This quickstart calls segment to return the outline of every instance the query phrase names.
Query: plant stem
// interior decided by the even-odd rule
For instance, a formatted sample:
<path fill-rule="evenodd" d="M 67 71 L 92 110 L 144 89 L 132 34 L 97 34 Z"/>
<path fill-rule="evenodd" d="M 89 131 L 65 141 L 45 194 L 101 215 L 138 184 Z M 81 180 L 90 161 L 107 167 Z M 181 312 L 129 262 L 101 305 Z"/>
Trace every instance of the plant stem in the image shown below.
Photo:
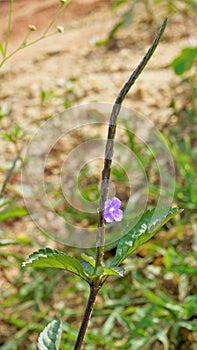
<path fill-rule="evenodd" d="M 68 0 L 64 3 L 60 4 L 53 17 L 51 21 L 40 37 L 30 42 L 23 45 L 29 36 L 31 32 L 31 31 L 28 32 L 26 37 L 25 37 L 20 45 L 13 51 L 8 55 L 7 54 L 7 48 L 9 40 L 10 30 L 11 26 L 12 8 L 13 0 L 10 0 L 10 7 L 8 23 L 8 27 L 6 35 L 6 41 L 4 51 L 4 55 L 2 60 L 0 63 L 0 68 L 2 67 L 5 62 L 19 51 L 36 43 L 53 35 L 57 33 L 57 32 L 50 33 L 48 34 L 49 31 L 58 18 L 65 8 L 72 0 Z"/>
<path fill-rule="evenodd" d="M 88 326 L 91 315 L 96 298 L 100 288 L 101 288 L 100 286 L 98 287 L 91 285 L 90 287 L 90 291 L 88 300 L 84 315 L 82 320 L 80 328 L 77 339 L 75 345 L 74 350 L 80 350 L 82 345 L 85 334 Z"/>
<path fill-rule="evenodd" d="M 37 43 L 42 40 L 54 35 L 58 33 L 57 32 L 51 33 L 47 35 L 43 36 L 43 35 L 36 39 L 30 42 L 25 44 L 25 46 L 23 46 L 23 44 L 27 39 L 31 33 L 31 31 L 28 31 L 28 32 L 22 43 L 13 51 L 2 60 L 0 64 L 0 68 L 2 67 L 4 63 L 18 52 L 23 49 L 33 45 L 36 43 Z"/>
<path fill-rule="evenodd" d="M 98 218 L 98 227 L 96 245 L 96 259 L 95 274 L 98 267 L 102 265 L 104 254 L 105 236 L 105 232 L 104 213 L 105 203 L 107 199 L 111 169 L 112 160 L 113 156 L 114 142 L 116 130 L 117 117 L 118 117 L 121 107 L 122 102 L 129 91 L 131 87 L 135 82 L 143 70 L 153 54 L 155 50 L 158 45 L 167 23 L 167 16 L 163 22 L 152 44 L 145 55 L 131 75 L 127 82 L 124 85 L 117 97 L 113 106 L 110 118 L 108 130 L 108 134 L 105 152 L 104 167 L 102 171 L 102 177 L 100 193 L 100 198 Z"/>
<path fill-rule="evenodd" d="M 57 19 L 65 8 L 72 0 L 68 0 L 64 3 L 60 4 L 53 17 L 51 21 L 47 27 L 44 31 L 42 35 L 42 37 L 45 37 L 48 32 L 53 25 L 56 21 Z"/>
<path fill-rule="evenodd" d="M 11 27 L 12 14 L 13 6 L 13 0 L 10 0 L 10 6 L 9 11 L 8 24 L 6 33 L 6 37 L 4 51 L 4 57 L 6 57 L 8 45 L 10 35 Z"/>
<path fill-rule="evenodd" d="M 96 246 L 96 264 L 94 273 L 96 274 L 97 268 L 100 266 L 102 266 L 104 254 L 105 233 L 104 212 L 105 202 L 107 199 L 111 169 L 113 154 L 114 142 L 116 130 L 116 124 L 118 115 L 120 111 L 121 105 L 126 95 L 142 71 L 153 54 L 158 44 L 165 29 L 167 22 L 167 18 L 165 18 L 161 27 L 152 44 L 146 54 L 141 61 L 128 80 L 124 85 L 117 97 L 113 106 L 110 118 L 108 129 L 108 134 L 105 152 L 104 167 L 102 171 L 102 178 L 100 196 L 99 210 L 98 219 L 98 226 Z M 77 340 L 75 345 L 74 350 L 80 350 L 82 345 L 83 340 L 86 332 L 93 308 L 97 295 L 101 287 L 106 280 L 107 276 L 101 280 L 97 280 L 97 284 L 90 285 L 90 292 L 89 297 L 83 319 L 80 328 Z"/>
<path fill-rule="evenodd" d="M 17 153 L 17 154 L 10 169 L 9 169 L 7 173 L 4 181 L 1 188 L 0 193 L 0 198 L 2 198 L 5 191 L 6 187 L 15 168 L 16 164 L 20 157 L 22 152 L 23 147 L 21 147 Z"/>

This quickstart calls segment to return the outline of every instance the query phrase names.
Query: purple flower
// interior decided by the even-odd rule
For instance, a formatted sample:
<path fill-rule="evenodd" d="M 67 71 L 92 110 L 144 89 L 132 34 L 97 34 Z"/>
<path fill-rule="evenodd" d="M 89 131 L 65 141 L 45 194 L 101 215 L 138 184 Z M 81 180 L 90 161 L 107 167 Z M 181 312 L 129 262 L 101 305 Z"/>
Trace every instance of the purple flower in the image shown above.
<path fill-rule="evenodd" d="M 105 203 L 104 217 L 106 221 L 106 222 L 121 221 L 122 219 L 123 214 L 122 210 L 119 209 L 121 205 L 121 201 L 116 197 L 114 197 L 111 201 L 109 200 L 108 199 Z"/>

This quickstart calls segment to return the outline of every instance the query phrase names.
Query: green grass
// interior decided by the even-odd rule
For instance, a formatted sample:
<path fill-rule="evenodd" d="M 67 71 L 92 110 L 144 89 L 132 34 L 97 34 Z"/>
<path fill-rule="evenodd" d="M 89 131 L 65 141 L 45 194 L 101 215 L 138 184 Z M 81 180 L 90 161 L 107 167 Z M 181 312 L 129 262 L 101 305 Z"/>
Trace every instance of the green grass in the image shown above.
<path fill-rule="evenodd" d="M 187 139 L 180 144 L 173 139 L 171 151 L 175 157 L 178 174 L 175 195 L 177 203 L 181 203 L 186 210 L 182 220 L 176 219 L 150 242 L 146 244 L 131 258 L 125 263 L 126 273 L 126 278 L 110 279 L 102 289 L 95 307 L 90 327 L 85 340 L 85 349 L 128 349 L 133 350 L 151 348 L 158 342 L 163 344 L 163 349 L 176 350 L 185 344 L 185 349 L 192 349 L 197 329 L 196 317 L 197 313 L 196 283 L 197 277 L 196 254 L 194 238 L 194 228 L 190 223 L 190 208 L 194 209 L 196 196 L 191 192 L 195 185 L 193 167 L 182 167 L 186 164 L 190 164 L 193 150 Z M 4 234 L 0 250 L 1 266 L 3 273 L 3 279 L 7 286 L 1 294 L 0 311 L 1 325 L 10 331 L 2 339 L 1 350 L 36 349 L 37 336 L 43 330 L 44 326 L 54 318 L 63 320 L 63 336 L 61 350 L 71 349 L 74 345 L 88 292 L 86 285 L 73 276 L 48 269 L 46 270 L 31 269 L 27 271 L 21 268 L 21 263 L 28 254 L 25 249 L 33 251 L 35 247 L 31 240 L 17 241 L 16 237 Z M 180 152 L 178 147 L 185 147 L 185 152 L 179 157 Z M 118 170 L 113 174 L 120 180 Z M 9 214 L 12 221 L 13 214 Z M 88 199 L 89 194 L 85 193 Z"/>
<path fill-rule="evenodd" d="M 85 345 L 86 349 L 131 349 L 136 350 L 155 343 L 156 340 L 162 342 L 165 349 L 178 349 L 182 341 L 183 329 L 188 335 L 187 343 L 190 350 L 197 327 L 196 316 L 197 312 L 196 281 L 197 274 L 196 263 L 197 254 L 192 249 L 193 243 L 190 226 L 183 226 L 177 223 L 169 232 L 163 231 L 154 239 L 145 245 L 131 258 L 125 263 L 126 277 L 119 279 L 110 279 L 101 291 L 94 310 L 94 314 L 89 331 L 86 336 Z M 76 278 L 60 271 L 57 275 L 53 269 L 42 270 L 38 269 L 25 270 L 20 267 L 23 256 L 13 253 L 8 254 L 2 247 L 0 253 L 3 268 L 7 270 L 14 265 L 18 267 L 18 272 L 11 281 L 11 287 L 3 291 L 1 298 L 1 316 L 2 322 L 9 326 L 12 332 L 5 344 L 1 346 L 1 350 L 10 349 L 29 348 L 30 344 L 32 349 L 36 349 L 35 342 L 38 334 L 48 322 L 55 318 L 63 320 L 63 331 L 62 350 L 72 348 L 77 334 L 77 327 L 81 319 L 85 302 L 88 292 L 87 286 Z"/>

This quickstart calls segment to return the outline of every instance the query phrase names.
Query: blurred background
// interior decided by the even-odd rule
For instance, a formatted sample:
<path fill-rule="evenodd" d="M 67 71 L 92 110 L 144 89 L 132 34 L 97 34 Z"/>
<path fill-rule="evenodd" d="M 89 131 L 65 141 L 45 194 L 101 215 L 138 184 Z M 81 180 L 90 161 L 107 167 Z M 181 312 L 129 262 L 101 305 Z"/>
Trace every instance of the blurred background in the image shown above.
<path fill-rule="evenodd" d="M 168 15 L 168 25 L 157 50 L 146 68 L 124 102 L 124 107 L 135 110 L 150 119 L 162 134 L 162 139 L 174 159 L 176 180 L 172 205 L 185 209 L 183 213 L 167 225 L 150 241 L 137 250 L 125 263 L 126 277 L 121 279 L 110 278 L 98 297 L 90 327 L 85 340 L 84 349 L 177 350 L 194 350 L 197 346 L 197 296 L 196 292 L 197 270 L 196 258 L 197 244 L 197 186 L 196 171 L 197 149 L 196 135 L 197 129 L 196 115 L 197 105 L 196 67 L 197 57 L 196 19 L 197 11 L 196 1 L 172 0 L 113 0 L 72 0 L 50 28 L 50 36 L 28 47 L 27 43 L 43 35 L 60 3 L 56 0 L 40 1 L 13 0 L 12 22 L 8 47 L 8 55 L 21 45 L 25 47 L 3 63 L 0 69 L 0 268 L 0 350 L 35 350 L 38 334 L 51 319 L 62 319 L 64 332 L 61 349 L 71 349 L 74 345 L 88 293 L 88 287 L 76 278 L 60 271 L 21 268 L 21 263 L 33 251 L 46 246 L 77 254 L 77 250 L 65 247 L 49 238 L 35 226 L 24 204 L 21 183 L 21 172 L 27 143 L 43 123 L 53 116 L 75 106 L 93 103 L 113 103 L 119 91 L 149 47 L 164 17 Z M 128 132 L 123 141 L 141 161 L 150 184 L 148 188 L 149 206 L 154 206 L 157 201 L 159 190 L 159 179 L 150 153 L 145 150 L 132 132 Z M 79 180 L 82 196 L 89 201 L 99 200 L 98 184 L 100 179 L 100 166 L 81 173 Z M 95 225 L 96 216 L 90 219 L 82 212 L 76 212 L 69 205 L 63 206 L 59 190 L 52 187 L 52 199 L 55 210 L 71 218 L 73 223 L 83 223 L 83 227 Z M 46 168 L 45 179 L 49 187 L 53 185 L 53 180 L 61 163 L 62 145 L 58 143 L 53 151 L 53 157 Z M 124 206 L 128 198 L 128 179 L 121 168 L 116 167 L 112 173 L 114 183 Z M 0 48 L 5 46 L 10 1 L 0 0 Z M 69 136 L 68 151 L 86 139 L 86 135 L 75 132 Z M 30 25 L 35 26 L 26 40 Z M 65 27 L 63 33 L 58 32 L 57 26 Z M 112 256 L 115 252 L 109 251 L 108 256 Z M 1 64 L 3 57 L 1 49 Z"/>

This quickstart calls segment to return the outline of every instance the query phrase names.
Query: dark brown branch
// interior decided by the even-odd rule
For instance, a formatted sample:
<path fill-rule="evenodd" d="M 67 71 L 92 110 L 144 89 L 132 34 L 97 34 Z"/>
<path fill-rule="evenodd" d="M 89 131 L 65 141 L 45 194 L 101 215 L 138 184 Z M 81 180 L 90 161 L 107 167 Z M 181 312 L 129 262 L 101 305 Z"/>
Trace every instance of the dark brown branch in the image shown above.
<path fill-rule="evenodd" d="M 97 267 L 102 264 L 104 253 L 105 234 L 104 215 L 104 211 L 105 203 L 107 199 L 111 169 L 112 160 L 113 156 L 114 142 L 116 130 L 117 117 L 118 117 L 121 107 L 122 102 L 132 86 L 135 82 L 143 70 L 153 54 L 155 50 L 158 45 L 164 31 L 167 23 L 167 17 L 166 17 L 152 44 L 143 58 L 128 80 L 124 85 L 116 99 L 112 109 L 109 124 L 107 142 L 105 152 L 104 167 L 102 173 L 102 178 L 100 194 L 100 199 L 98 219 L 98 228 L 96 246 L 96 265 L 95 272 Z"/>
<path fill-rule="evenodd" d="M 82 345 L 83 340 L 86 332 L 91 315 L 95 301 L 97 295 L 99 291 L 100 287 L 90 286 L 90 292 L 86 308 L 81 325 L 78 335 L 78 337 L 75 345 L 74 350 L 80 350 Z"/>
<path fill-rule="evenodd" d="M 100 199 L 98 219 L 98 229 L 96 245 L 96 260 L 95 275 L 98 267 L 102 264 L 104 253 L 105 234 L 104 213 L 105 202 L 107 198 L 108 192 L 109 182 L 111 170 L 111 166 L 113 154 L 114 141 L 116 130 L 116 124 L 118 115 L 120 111 L 121 105 L 126 95 L 142 71 L 153 54 L 158 44 L 165 29 L 167 23 L 167 19 L 166 17 L 158 33 L 151 46 L 144 57 L 130 77 L 121 90 L 116 100 L 112 110 L 109 123 L 107 143 L 106 144 L 104 166 L 102 173 L 102 178 L 100 195 Z M 73 350 L 80 350 L 83 342 L 84 337 L 86 332 L 93 308 L 98 292 L 102 285 L 106 280 L 107 276 L 100 282 L 99 286 L 92 284 L 90 287 L 90 293 L 86 308 L 79 332 L 75 346 Z"/>

